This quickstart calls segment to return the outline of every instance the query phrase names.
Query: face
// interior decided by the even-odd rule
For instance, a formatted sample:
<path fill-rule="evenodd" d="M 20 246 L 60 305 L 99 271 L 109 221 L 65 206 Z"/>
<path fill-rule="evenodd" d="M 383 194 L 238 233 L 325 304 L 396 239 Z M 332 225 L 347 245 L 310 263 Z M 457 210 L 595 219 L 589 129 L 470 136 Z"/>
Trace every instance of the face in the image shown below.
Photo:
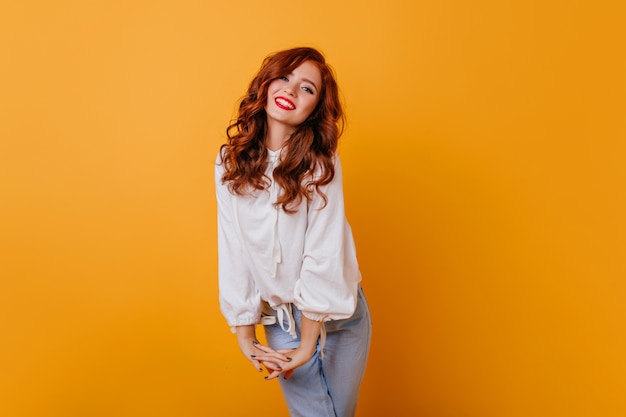
<path fill-rule="evenodd" d="M 292 131 L 306 120 L 315 108 L 319 100 L 321 84 L 321 75 L 317 66 L 309 61 L 305 61 L 292 72 L 274 80 L 269 84 L 267 101 L 265 109 L 267 114 L 268 125 L 273 126 L 279 125 Z"/>

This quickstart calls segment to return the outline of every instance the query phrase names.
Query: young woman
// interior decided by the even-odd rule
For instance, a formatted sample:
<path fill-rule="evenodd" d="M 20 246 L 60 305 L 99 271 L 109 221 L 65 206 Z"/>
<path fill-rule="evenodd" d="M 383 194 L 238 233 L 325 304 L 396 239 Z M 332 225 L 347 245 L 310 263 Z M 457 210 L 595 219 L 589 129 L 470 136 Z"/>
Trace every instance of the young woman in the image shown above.
<path fill-rule="evenodd" d="M 371 324 L 368 307 L 360 285 L 361 278 L 351 229 L 345 217 L 340 161 L 336 151 L 343 124 L 343 114 L 336 82 L 332 71 L 319 51 L 311 48 L 295 48 L 273 54 L 266 58 L 241 103 L 237 119 L 227 129 L 228 142 L 222 146 L 216 162 L 215 173 L 218 211 L 219 283 L 221 311 L 236 335 L 240 349 L 258 371 L 268 370 L 267 380 L 278 378 L 291 416 L 344 417 L 354 415 L 360 385 L 365 369 L 370 344 Z M 255 331 L 257 323 L 264 326 L 268 347 L 259 343 Z"/>

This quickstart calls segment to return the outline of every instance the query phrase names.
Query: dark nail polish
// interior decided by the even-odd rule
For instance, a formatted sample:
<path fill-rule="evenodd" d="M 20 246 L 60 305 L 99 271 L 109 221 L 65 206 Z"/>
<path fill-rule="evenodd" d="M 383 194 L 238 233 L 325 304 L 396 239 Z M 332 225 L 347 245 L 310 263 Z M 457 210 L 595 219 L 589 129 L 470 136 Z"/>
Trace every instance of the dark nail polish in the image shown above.
<path fill-rule="evenodd" d="M 292 361 L 292 358 L 288 357 L 286 357 L 288 361 Z"/>
<path fill-rule="evenodd" d="M 252 344 L 254 345 L 259 344 L 257 341 L 253 341 Z"/>
<path fill-rule="evenodd" d="M 268 376 L 266 376 L 263 378 L 267 380 L 268 378 Z"/>
<path fill-rule="evenodd" d="M 250 355 L 251 358 L 255 358 L 257 356 L 255 355 Z"/>

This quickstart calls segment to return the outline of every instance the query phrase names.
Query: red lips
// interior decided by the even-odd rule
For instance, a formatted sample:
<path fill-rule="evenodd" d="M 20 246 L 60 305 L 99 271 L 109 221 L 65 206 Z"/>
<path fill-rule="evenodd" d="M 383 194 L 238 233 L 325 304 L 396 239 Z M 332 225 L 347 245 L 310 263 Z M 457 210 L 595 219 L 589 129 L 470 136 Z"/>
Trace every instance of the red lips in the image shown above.
<path fill-rule="evenodd" d="M 275 104 L 280 108 L 284 110 L 295 110 L 296 107 L 294 103 L 290 100 L 282 96 L 280 96 L 275 98 Z"/>

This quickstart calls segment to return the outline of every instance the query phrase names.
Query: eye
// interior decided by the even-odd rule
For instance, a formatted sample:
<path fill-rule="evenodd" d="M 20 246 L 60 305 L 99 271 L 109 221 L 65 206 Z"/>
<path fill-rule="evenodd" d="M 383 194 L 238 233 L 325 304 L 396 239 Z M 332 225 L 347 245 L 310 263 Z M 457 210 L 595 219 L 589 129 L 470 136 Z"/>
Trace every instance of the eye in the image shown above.
<path fill-rule="evenodd" d="M 303 87 L 302 88 L 302 89 L 310 94 L 314 94 L 314 91 L 310 88 L 305 86 Z"/>
<path fill-rule="evenodd" d="M 280 76 L 278 79 L 285 81 L 289 81 L 287 77 L 285 76 Z"/>

